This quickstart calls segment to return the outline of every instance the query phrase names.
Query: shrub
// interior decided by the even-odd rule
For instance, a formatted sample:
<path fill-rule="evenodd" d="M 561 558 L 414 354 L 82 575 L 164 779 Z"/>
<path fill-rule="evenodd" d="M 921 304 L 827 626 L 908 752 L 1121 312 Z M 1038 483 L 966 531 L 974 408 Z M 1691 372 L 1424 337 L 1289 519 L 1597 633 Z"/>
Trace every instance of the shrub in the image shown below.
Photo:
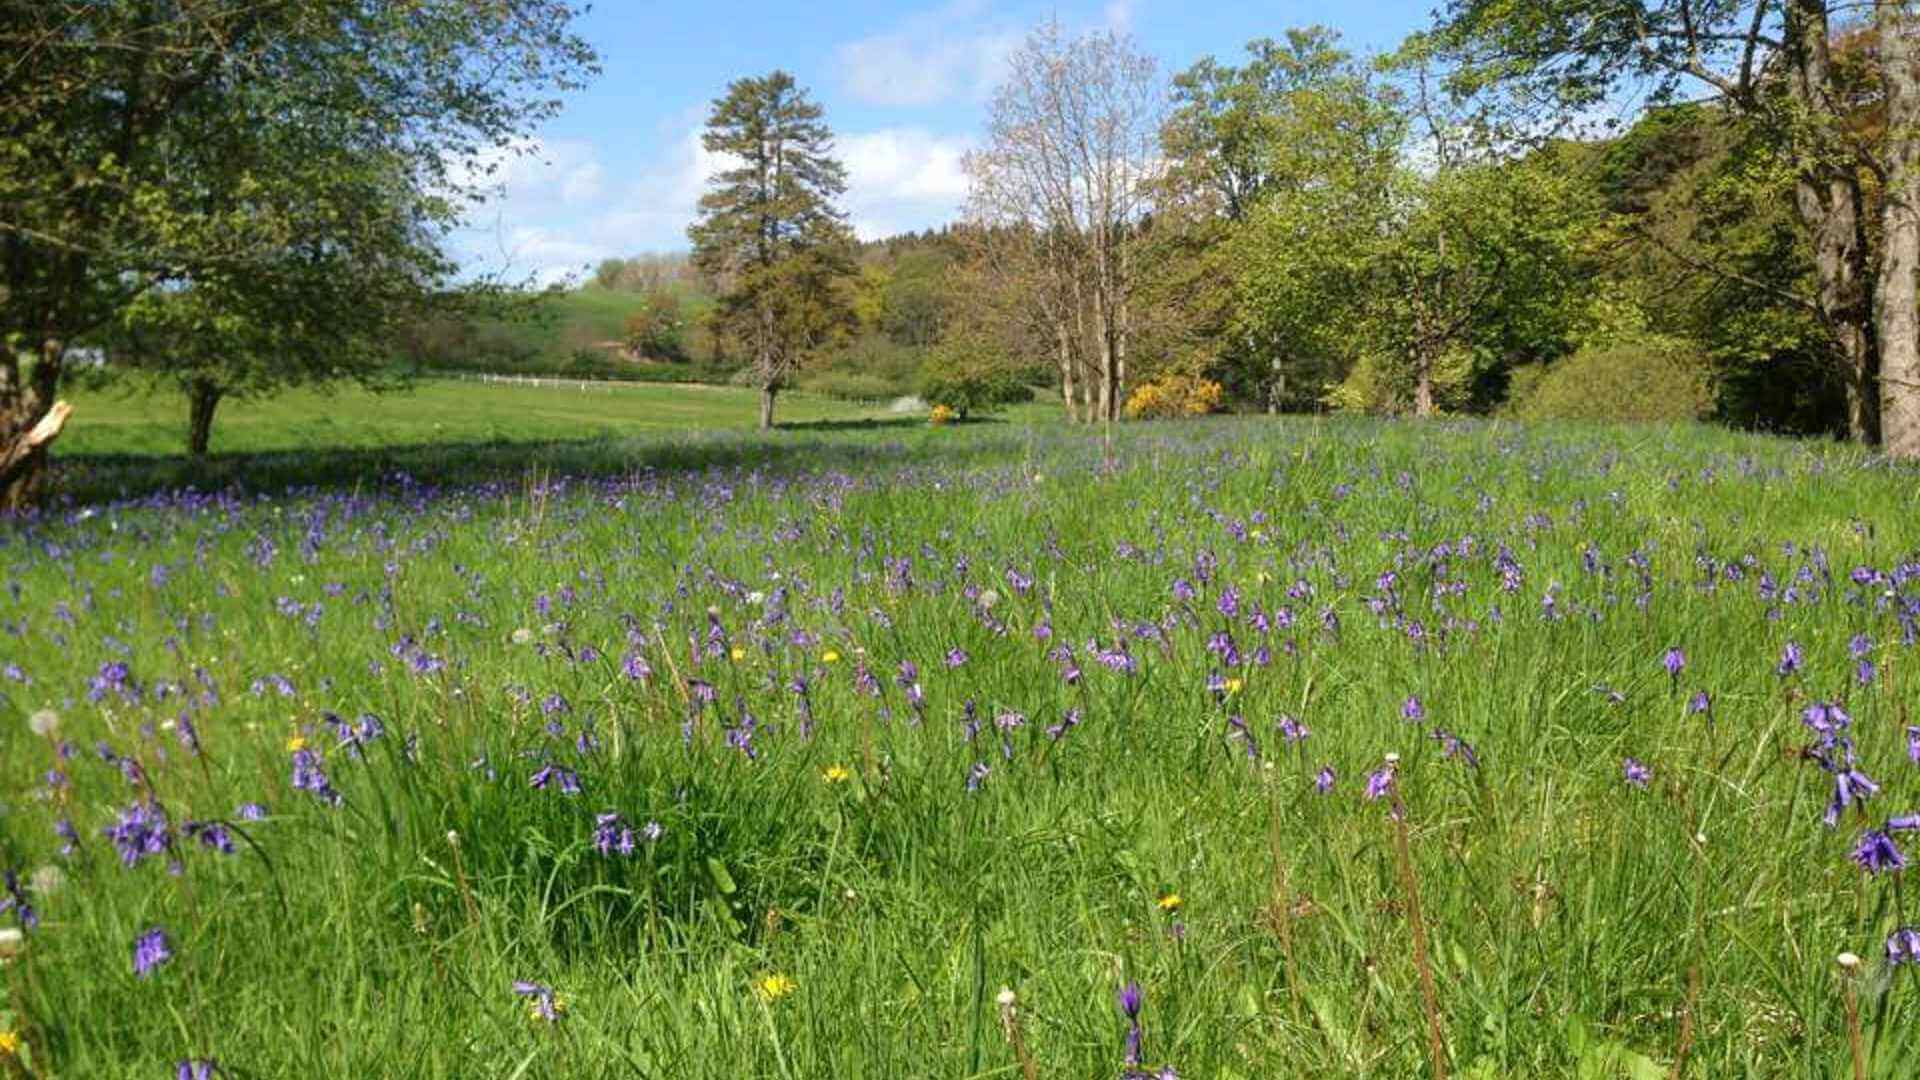
<path fill-rule="evenodd" d="M 989 345 L 964 339 L 942 343 L 931 351 L 921 371 L 921 396 L 934 406 L 947 406 L 959 419 L 1003 405 L 1031 399 L 1031 389 L 1021 380 L 1019 369 L 1001 352 Z"/>
<path fill-rule="evenodd" d="M 1526 420 L 1615 420 L 1649 422 L 1696 421 L 1708 413 L 1712 401 L 1707 365 L 1693 349 L 1683 343 L 1651 337 L 1602 347 L 1588 346 L 1551 365 L 1534 379 L 1516 381 L 1516 392 L 1508 403 L 1511 415 Z"/>
<path fill-rule="evenodd" d="M 1222 384 L 1206 378 L 1187 374 L 1169 374 L 1136 386 L 1123 406 L 1129 418 L 1170 418 L 1201 415 L 1214 411 L 1219 407 L 1223 392 Z"/>
<path fill-rule="evenodd" d="M 953 422 L 958 418 L 954 410 L 945 405 L 935 405 L 930 412 L 929 417 L 930 424 L 937 426 L 945 425 Z"/>

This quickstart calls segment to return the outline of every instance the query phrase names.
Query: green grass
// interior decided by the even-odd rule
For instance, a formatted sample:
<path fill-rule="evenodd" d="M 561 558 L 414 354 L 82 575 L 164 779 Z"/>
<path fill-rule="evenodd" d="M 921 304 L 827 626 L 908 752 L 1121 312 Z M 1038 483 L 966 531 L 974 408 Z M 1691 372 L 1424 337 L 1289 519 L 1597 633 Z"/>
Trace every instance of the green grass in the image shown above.
<path fill-rule="evenodd" d="M 591 479 L 532 474 L 503 457 L 451 487 L 385 481 L 256 501 L 162 500 L 16 524 L 0 536 L 8 601 L 0 710 L 0 865 L 64 870 L 7 981 L 7 1025 L 59 1076 L 150 1077 L 210 1055 L 238 1076 L 1020 1077 L 994 998 L 1014 989 L 1023 1037 L 1043 1077 L 1119 1076 L 1127 1027 L 1113 993 L 1141 983 L 1144 1061 L 1191 1079 L 1423 1075 L 1428 1057 L 1408 887 L 1418 888 L 1451 1075 L 1472 1077 L 1851 1076 L 1838 952 L 1870 957 L 1857 984 L 1870 1075 L 1911 1076 L 1917 968 L 1877 962 L 1887 933 L 1911 921 L 1900 874 L 1867 875 L 1847 858 L 1864 829 L 1920 807 L 1920 776 L 1904 741 L 1919 686 L 1907 624 L 1920 609 L 1917 478 L 1833 446 L 1675 429 L 1248 420 L 1124 426 L 1109 461 L 1097 433 L 1030 423 L 595 440 L 557 460 Z M 173 820 L 229 820 L 245 833 L 230 856 L 193 844 L 124 868 L 100 830 L 147 797 Z M 1829 775 L 1804 757 L 1808 705 L 1844 701 L 1857 765 L 1882 791 L 1826 828 Z M 1397 862 L 1389 808 L 1362 788 L 1393 752 L 1413 878 Z M 626 858 L 594 849 L 596 813 L 664 830 Z M 318 751 L 340 805 L 289 786 L 294 739 Z M 165 927 L 177 957 L 144 980 L 128 966 L 133 939 Z M 567 1004 L 560 1023 L 531 1019 L 514 979 L 550 985 Z M 23 718 L 52 707 L 78 752 L 64 764 Z M 361 755 L 343 745 L 327 715 L 383 722 Z M 754 986 L 777 973 L 797 989 L 768 1001 Z M 1629 756 L 1653 769 L 1645 790 L 1622 779 Z M 1862 683 L 1850 648 L 1858 634 L 1876 670 Z M 1805 649 L 1799 671 L 1775 673 L 1788 641 Z M 73 822 L 80 850 L 60 854 L 59 820 Z M 1660 662 L 1675 645 L 1688 657 L 1677 679 Z M 1124 643 L 1131 674 L 1099 659 Z M 1471 766 L 1436 731 L 1471 743 Z M 102 762 L 96 740 L 138 767 Z"/>
<path fill-rule="evenodd" d="M 375 393 L 349 388 L 328 392 L 301 390 L 259 400 L 233 400 L 220 405 L 210 449 L 214 455 L 325 449 L 359 449 L 445 443 L 534 442 L 753 428 L 758 418 L 758 393 L 747 388 L 652 384 L 606 386 L 593 382 L 587 390 L 430 379 L 398 392 Z M 73 422 L 57 447 L 62 455 L 174 455 L 184 452 L 185 400 L 177 394 L 104 389 L 78 395 Z M 776 420 L 785 425 L 887 418 L 885 413 L 823 398 L 788 393 L 779 397 Z"/>

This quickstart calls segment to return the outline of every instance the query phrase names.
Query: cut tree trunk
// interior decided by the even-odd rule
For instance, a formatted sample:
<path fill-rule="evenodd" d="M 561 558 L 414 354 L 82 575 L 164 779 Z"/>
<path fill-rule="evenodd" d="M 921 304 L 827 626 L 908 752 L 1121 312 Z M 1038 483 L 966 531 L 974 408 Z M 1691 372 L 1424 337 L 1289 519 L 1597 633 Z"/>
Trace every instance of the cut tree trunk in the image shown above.
<path fill-rule="evenodd" d="M 47 412 L 28 428 L 0 446 L 0 513 L 22 511 L 29 505 L 44 468 L 48 448 L 61 433 L 72 411 L 71 405 L 64 401 L 56 401 Z"/>
<path fill-rule="evenodd" d="M 189 412 L 187 443 L 189 456 L 201 458 L 207 454 L 215 411 L 223 395 L 223 389 L 210 379 L 196 378 L 191 381 L 188 388 Z"/>
<path fill-rule="evenodd" d="M 1880 352 L 1881 425 L 1889 457 L 1920 461 L 1920 41 L 1920 14 L 1913 0 L 1877 0 L 1874 17 L 1880 42 L 1882 74 L 1888 95 L 1887 167 L 1882 216 L 1884 248 L 1876 284 L 1877 342 Z"/>
<path fill-rule="evenodd" d="M 1426 418 L 1436 414 L 1436 397 L 1433 379 L 1433 361 L 1423 353 L 1416 357 L 1415 363 L 1416 381 L 1414 399 L 1414 412 L 1417 417 Z"/>

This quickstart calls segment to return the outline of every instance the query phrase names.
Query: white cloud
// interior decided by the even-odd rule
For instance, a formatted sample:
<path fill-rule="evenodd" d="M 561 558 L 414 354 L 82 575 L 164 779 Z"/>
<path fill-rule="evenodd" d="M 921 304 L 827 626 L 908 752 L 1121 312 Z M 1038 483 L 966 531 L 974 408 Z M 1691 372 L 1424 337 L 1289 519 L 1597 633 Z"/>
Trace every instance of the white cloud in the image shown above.
<path fill-rule="evenodd" d="M 919 129 L 904 128 L 841 136 L 836 148 L 849 173 L 846 207 L 855 230 L 865 240 L 913 229 L 920 229 L 954 219 L 967 193 L 967 182 L 961 161 L 970 143 L 962 138 L 935 135 Z"/>
<path fill-rule="evenodd" d="M 1004 71 L 1006 59 L 1020 42 L 1021 31 L 989 16 L 980 0 L 955 0 L 947 6 L 911 15 L 889 30 L 842 45 L 837 51 L 841 80 L 848 92 L 863 103 L 886 106 L 926 106 L 954 100 L 984 99 Z"/>
<path fill-rule="evenodd" d="M 1131 31 L 1136 11 L 1136 4 L 1131 0 L 1111 0 L 1103 8 L 1103 20 L 1106 28 L 1117 33 L 1127 33 Z"/>
<path fill-rule="evenodd" d="M 708 176 L 727 165 L 726 157 L 704 150 L 698 126 L 689 126 L 664 140 L 661 153 L 618 176 L 591 143 L 568 143 L 560 153 L 543 145 L 549 165 L 527 166 L 519 160 L 501 161 L 496 174 L 498 193 L 472 214 L 461 244 L 472 272 L 493 272 L 509 278 L 531 277 L 543 284 L 582 274 L 601 259 L 649 251 L 682 250 Z M 835 152 L 848 169 L 848 190 L 842 203 L 858 236 L 868 239 L 936 226 L 955 219 L 968 189 L 961 163 L 969 141 L 909 127 L 842 134 L 836 141 Z"/>

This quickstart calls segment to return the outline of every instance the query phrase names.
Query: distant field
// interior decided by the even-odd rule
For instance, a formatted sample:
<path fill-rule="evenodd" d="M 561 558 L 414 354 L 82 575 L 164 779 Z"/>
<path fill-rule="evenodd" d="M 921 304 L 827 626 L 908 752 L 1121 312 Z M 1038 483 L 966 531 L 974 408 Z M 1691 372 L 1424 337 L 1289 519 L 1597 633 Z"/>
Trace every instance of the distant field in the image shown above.
<path fill-rule="evenodd" d="M 753 390 L 727 387 L 642 384 L 576 389 L 494 385 L 458 380 L 430 380 L 407 391 L 377 394 L 349 388 L 331 394 L 303 390 L 259 401 L 227 401 L 219 407 L 211 448 L 215 455 L 308 449 L 360 449 L 428 444 L 573 440 L 653 433 L 748 429 L 757 421 L 757 396 Z M 78 395 L 75 416 L 58 448 L 61 455 L 178 455 L 184 449 L 185 402 L 178 394 L 102 390 Z M 796 394 L 781 397 L 776 419 L 787 425 L 888 417 L 881 410 Z"/>

